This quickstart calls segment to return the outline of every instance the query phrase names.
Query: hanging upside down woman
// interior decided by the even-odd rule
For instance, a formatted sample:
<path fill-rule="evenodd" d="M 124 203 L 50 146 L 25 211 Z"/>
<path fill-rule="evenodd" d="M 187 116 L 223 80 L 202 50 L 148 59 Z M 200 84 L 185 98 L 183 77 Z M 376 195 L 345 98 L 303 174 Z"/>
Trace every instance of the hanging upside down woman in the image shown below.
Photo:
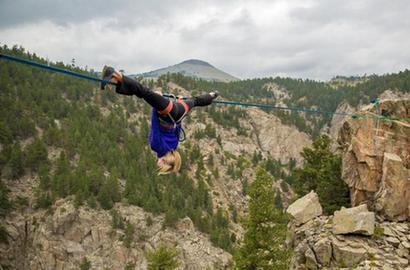
<path fill-rule="evenodd" d="M 102 79 L 105 81 L 110 81 L 115 83 L 117 93 L 125 95 L 135 95 L 140 98 L 142 98 L 153 107 L 151 118 L 151 125 L 149 139 L 151 149 L 156 152 L 158 158 L 157 163 L 159 174 L 167 174 L 173 172 L 178 172 L 181 166 L 181 159 L 180 155 L 177 151 L 180 136 L 182 129 L 182 120 L 193 107 L 210 105 L 214 99 L 218 96 L 218 92 L 212 92 L 184 100 L 180 99 L 173 101 L 164 97 L 159 93 L 155 92 L 132 79 L 115 70 L 114 68 L 105 66 L 102 73 Z M 106 83 L 101 83 L 101 89 L 105 89 Z"/>

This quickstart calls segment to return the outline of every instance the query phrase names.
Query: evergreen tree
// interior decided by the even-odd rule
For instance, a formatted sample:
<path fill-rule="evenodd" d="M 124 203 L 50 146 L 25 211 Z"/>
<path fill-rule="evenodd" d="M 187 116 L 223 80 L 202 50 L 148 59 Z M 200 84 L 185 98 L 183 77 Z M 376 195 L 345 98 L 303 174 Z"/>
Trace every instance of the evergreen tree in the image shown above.
<path fill-rule="evenodd" d="M 147 255 L 148 261 L 148 270 L 173 270 L 177 268 L 180 264 L 178 261 L 177 256 L 178 258 L 179 252 L 174 247 L 170 247 L 163 245 L 161 245 L 157 250 L 150 252 L 149 251 Z"/>
<path fill-rule="evenodd" d="M 124 237 L 123 241 L 125 246 L 128 248 L 130 248 L 133 241 L 134 241 L 134 237 L 135 229 L 134 225 L 127 221 L 124 233 Z"/>
<path fill-rule="evenodd" d="M 124 225 L 123 218 L 119 212 L 117 210 L 113 209 L 110 211 L 112 218 L 112 228 L 115 229 L 124 229 Z"/>
<path fill-rule="evenodd" d="M 45 165 L 41 166 L 40 165 L 39 174 L 39 188 L 43 190 L 47 190 L 50 188 L 51 182 L 49 172 L 49 168 Z"/>
<path fill-rule="evenodd" d="M 23 164 L 23 155 L 19 143 L 14 144 L 14 145 L 12 149 L 10 158 L 8 163 L 10 167 L 11 173 L 11 175 L 10 175 L 12 179 L 16 179 L 23 175 L 24 171 Z"/>
<path fill-rule="evenodd" d="M 257 172 L 255 181 L 250 185 L 248 193 L 250 197 L 249 206 L 249 215 L 244 223 L 245 233 L 243 241 L 234 255 L 234 260 L 236 269 L 244 269 L 248 270 L 257 269 L 288 269 L 289 257 L 289 252 L 284 248 L 284 244 L 286 232 L 286 219 L 282 212 L 275 207 L 275 193 L 272 188 L 272 179 L 265 170 L 259 168 Z"/>
<path fill-rule="evenodd" d="M 9 244 L 9 240 L 8 239 L 9 235 L 6 229 L 3 225 L 4 224 L 0 224 L 0 243 L 7 244 L 5 245 Z"/>
<path fill-rule="evenodd" d="M 177 210 L 171 207 L 170 207 L 166 210 L 165 215 L 164 225 L 170 227 L 174 227 L 176 223 L 178 220 L 178 214 Z"/>
<path fill-rule="evenodd" d="M 66 152 L 61 152 L 60 155 L 59 159 L 57 160 L 56 169 L 53 179 L 51 183 L 51 191 L 61 197 L 64 197 L 70 194 L 70 181 L 71 175 L 70 171 L 71 171 L 69 162 L 65 153 Z"/>
<path fill-rule="evenodd" d="M 12 142 L 12 134 L 9 128 L 5 123 L 6 122 L 0 121 L 0 143 L 4 144 L 8 144 Z"/>
<path fill-rule="evenodd" d="M 12 205 L 8 197 L 9 190 L 8 189 L 5 184 L 4 184 L 2 179 L 0 179 L 0 218 L 6 216 L 12 208 Z"/>
<path fill-rule="evenodd" d="M 303 196 L 313 190 L 317 192 L 321 203 L 326 213 L 331 214 L 342 206 L 348 206 L 350 201 L 348 187 L 341 178 L 341 160 L 340 156 L 333 154 L 330 148 L 331 140 L 327 135 L 321 135 L 314 142 L 311 148 L 304 148 L 301 154 L 305 161 L 303 168 L 295 170 L 293 175 L 294 181 L 294 186 L 295 190 L 299 196 Z"/>
<path fill-rule="evenodd" d="M 279 190 L 277 190 L 275 196 L 275 207 L 279 209 L 283 209 L 283 205 Z"/>
<path fill-rule="evenodd" d="M 29 168 L 35 171 L 37 171 L 41 164 L 47 164 L 48 162 L 48 154 L 47 149 L 43 141 L 38 138 L 36 138 L 33 142 L 33 143 L 28 146 L 26 152 L 26 163 Z"/>

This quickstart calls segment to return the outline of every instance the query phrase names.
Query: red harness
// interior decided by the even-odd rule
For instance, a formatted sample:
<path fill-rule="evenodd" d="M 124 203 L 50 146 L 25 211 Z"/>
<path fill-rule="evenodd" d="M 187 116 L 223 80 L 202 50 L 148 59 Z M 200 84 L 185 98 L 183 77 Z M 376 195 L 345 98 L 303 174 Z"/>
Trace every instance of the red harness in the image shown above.
<path fill-rule="evenodd" d="M 186 115 L 189 112 L 190 108 L 186 102 L 180 97 L 175 101 L 182 104 L 185 110 L 184 114 L 181 117 L 178 121 L 175 121 L 172 117 L 170 113 L 172 110 L 174 105 L 174 101 L 170 101 L 166 108 L 160 111 L 158 111 L 159 115 L 163 116 L 164 115 L 168 115 L 175 124 L 181 122 L 182 120 Z"/>
<path fill-rule="evenodd" d="M 176 128 L 177 126 L 177 124 L 181 123 L 183 119 L 187 114 L 190 110 L 190 108 L 188 104 L 180 97 L 177 99 L 175 99 L 175 102 L 178 102 L 182 104 L 185 110 L 183 115 L 182 115 L 178 121 L 175 121 L 171 115 L 170 112 L 172 111 L 174 104 L 174 102 L 170 100 L 170 101 L 166 108 L 160 111 L 158 111 L 159 115 L 163 116 L 164 115 L 168 115 L 169 118 L 173 121 L 173 125 L 171 126 L 161 121 L 160 120 L 160 125 L 161 125 L 166 128 Z M 181 142 L 185 141 L 186 137 L 185 133 L 181 125 L 181 131 L 183 135 L 183 136 L 182 140 L 179 136 L 179 142 Z"/>

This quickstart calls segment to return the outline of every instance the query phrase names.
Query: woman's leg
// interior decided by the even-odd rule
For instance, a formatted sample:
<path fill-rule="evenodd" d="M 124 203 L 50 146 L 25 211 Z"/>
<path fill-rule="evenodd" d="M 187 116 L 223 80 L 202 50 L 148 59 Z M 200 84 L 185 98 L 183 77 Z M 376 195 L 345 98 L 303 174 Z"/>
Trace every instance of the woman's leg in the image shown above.
<path fill-rule="evenodd" d="M 210 93 L 202 94 L 202 95 L 189 98 L 186 100 L 185 101 L 192 110 L 193 107 L 202 106 L 207 106 L 211 104 L 214 98 L 216 98 L 217 94 L 214 93 L 216 92 L 212 92 Z"/>
<path fill-rule="evenodd" d="M 159 111 L 165 110 L 171 101 L 159 94 L 154 92 L 150 89 L 142 85 L 138 82 L 129 77 L 123 75 L 116 71 L 113 74 L 112 79 L 116 84 L 116 92 L 120 94 L 127 95 L 135 95 L 140 98 L 142 98 L 153 107 Z M 200 106 L 206 106 L 211 104 L 213 99 L 215 99 L 218 95 L 217 91 L 209 93 L 187 99 L 185 102 L 189 107 L 190 111 L 193 107 Z M 179 103 L 175 103 L 170 113 L 172 117 L 176 121 L 185 114 L 185 107 Z"/>
<path fill-rule="evenodd" d="M 140 98 L 143 98 L 146 102 L 159 111 L 164 110 L 168 105 L 170 101 L 166 98 L 146 87 L 129 77 L 121 75 L 119 78 L 118 75 L 114 75 L 117 82 L 116 91 L 117 93 L 125 95 L 135 95 Z"/>

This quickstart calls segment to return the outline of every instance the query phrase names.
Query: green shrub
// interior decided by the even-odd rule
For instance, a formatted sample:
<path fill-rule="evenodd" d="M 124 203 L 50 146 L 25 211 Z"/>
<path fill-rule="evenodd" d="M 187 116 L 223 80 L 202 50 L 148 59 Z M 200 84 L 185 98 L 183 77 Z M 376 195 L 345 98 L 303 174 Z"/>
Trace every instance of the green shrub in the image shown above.
<path fill-rule="evenodd" d="M 178 257 L 179 253 L 174 247 L 170 247 L 165 245 L 161 245 L 159 248 L 154 251 L 148 252 L 147 256 L 148 262 L 148 270 L 173 270 L 177 268 L 180 264 L 177 257 Z"/>
<path fill-rule="evenodd" d="M 377 238 L 381 238 L 384 234 L 384 228 L 380 226 L 375 226 L 373 237 Z"/>
<path fill-rule="evenodd" d="M 0 225 L 0 243 L 8 244 L 9 243 L 8 240 L 8 233 L 4 226 L 2 225 Z"/>
<path fill-rule="evenodd" d="M 117 210 L 113 209 L 110 211 L 112 218 L 112 228 L 115 229 L 124 229 L 125 226 L 124 225 L 123 218 L 119 212 Z"/>
<path fill-rule="evenodd" d="M 87 270 L 91 269 L 91 263 L 85 256 L 81 262 L 80 266 L 80 270 Z"/>
<path fill-rule="evenodd" d="M 125 233 L 124 236 L 123 241 L 124 245 L 128 248 L 130 248 L 132 243 L 134 239 L 135 228 L 134 225 L 129 222 L 127 222 L 126 225 L 124 233 Z"/>

